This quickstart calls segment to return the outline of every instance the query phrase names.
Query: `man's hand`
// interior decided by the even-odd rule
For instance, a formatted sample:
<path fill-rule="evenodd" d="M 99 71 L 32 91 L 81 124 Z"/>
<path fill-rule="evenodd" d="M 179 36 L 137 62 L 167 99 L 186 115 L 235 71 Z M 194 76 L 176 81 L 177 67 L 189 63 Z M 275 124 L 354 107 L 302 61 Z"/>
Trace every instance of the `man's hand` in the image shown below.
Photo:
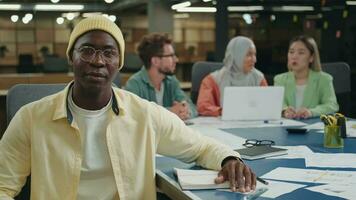
<path fill-rule="evenodd" d="M 306 108 L 300 108 L 296 114 L 296 116 L 297 118 L 306 119 L 312 116 L 312 114 L 310 110 Z"/>
<path fill-rule="evenodd" d="M 187 103 L 187 102 L 184 101 L 180 102 L 175 101 L 174 100 L 173 105 L 170 109 L 170 111 L 174 113 L 179 116 L 182 120 L 185 120 L 190 118 L 190 112 L 189 107 Z"/>
<path fill-rule="evenodd" d="M 232 159 L 227 161 L 219 172 L 217 178 L 215 179 L 215 183 L 219 184 L 224 182 L 228 180 L 230 182 L 230 186 L 231 190 L 235 192 L 238 189 L 239 192 L 250 192 L 251 190 L 255 190 L 256 186 L 256 176 L 249 167 L 239 160 Z"/>
<path fill-rule="evenodd" d="M 290 106 L 286 108 L 283 112 L 283 117 L 290 119 L 296 118 L 298 116 L 296 115 L 297 113 L 293 107 Z"/>

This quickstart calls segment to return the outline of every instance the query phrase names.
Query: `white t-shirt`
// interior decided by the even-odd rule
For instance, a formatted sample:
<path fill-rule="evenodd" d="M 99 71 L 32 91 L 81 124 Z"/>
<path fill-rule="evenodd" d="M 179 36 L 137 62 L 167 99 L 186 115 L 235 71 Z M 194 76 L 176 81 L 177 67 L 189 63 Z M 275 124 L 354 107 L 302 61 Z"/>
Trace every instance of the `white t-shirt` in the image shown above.
<path fill-rule="evenodd" d="M 77 200 L 111 200 L 118 199 L 118 193 L 115 181 L 106 141 L 106 129 L 108 122 L 108 113 L 112 105 L 112 98 L 105 107 L 99 110 L 88 110 L 80 108 L 73 102 L 72 95 L 72 90 L 71 88 L 68 97 L 68 102 L 69 108 L 73 116 L 73 120 L 78 126 L 80 134 L 82 147 L 82 161 L 80 179 L 77 196 Z"/>
<path fill-rule="evenodd" d="M 294 109 L 298 110 L 302 107 L 304 96 L 304 92 L 306 87 L 305 83 L 304 85 L 296 85 L 296 96 L 295 94 L 296 102 L 296 108 Z"/>
<path fill-rule="evenodd" d="M 155 92 L 157 104 L 163 106 L 163 100 L 164 90 L 164 86 L 163 82 L 161 82 L 160 89 L 161 90 L 157 90 L 155 87 Z"/>

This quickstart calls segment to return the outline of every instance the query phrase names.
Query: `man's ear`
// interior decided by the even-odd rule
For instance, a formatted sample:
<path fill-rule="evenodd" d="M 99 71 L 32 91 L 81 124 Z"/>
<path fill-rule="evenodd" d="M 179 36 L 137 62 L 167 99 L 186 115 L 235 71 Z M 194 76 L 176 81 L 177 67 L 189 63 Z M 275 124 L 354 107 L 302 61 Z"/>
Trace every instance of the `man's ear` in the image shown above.
<path fill-rule="evenodd" d="M 155 66 L 158 65 L 158 64 L 160 60 L 160 58 L 155 56 L 151 58 L 151 66 Z"/>

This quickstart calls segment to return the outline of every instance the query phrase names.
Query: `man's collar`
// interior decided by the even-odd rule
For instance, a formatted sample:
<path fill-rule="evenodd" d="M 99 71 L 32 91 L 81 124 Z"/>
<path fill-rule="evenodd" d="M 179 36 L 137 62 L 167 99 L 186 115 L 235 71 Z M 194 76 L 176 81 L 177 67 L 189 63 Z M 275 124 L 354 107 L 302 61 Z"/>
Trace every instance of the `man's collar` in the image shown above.
<path fill-rule="evenodd" d="M 53 118 L 53 120 L 56 120 L 62 118 L 66 118 L 69 124 L 71 124 L 73 120 L 73 116 L 71 112 L 70 111 L 68 104 L 68 97 L 70 89 L 73 86 L 74 82 L 73 80 L 72 82 L 70 82 L 62 92 L 58 98 L 59 101 L 56 107 L 55 112 Z M 112 89 L 112 110 L 114 113 L 114 114 L 118 116 L 120 113 L 121 108 L 119 108 L 118 101 L 113 88 Z"/>

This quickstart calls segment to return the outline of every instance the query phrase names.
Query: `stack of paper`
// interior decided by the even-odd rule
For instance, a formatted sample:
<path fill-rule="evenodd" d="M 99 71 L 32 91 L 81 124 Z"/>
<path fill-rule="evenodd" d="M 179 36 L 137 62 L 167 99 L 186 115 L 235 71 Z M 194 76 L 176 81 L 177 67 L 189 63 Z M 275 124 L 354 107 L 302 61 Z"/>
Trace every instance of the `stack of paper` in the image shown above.
<path fill-rule="evenodd" d="M 215 184 L 215 178 L 217 178 L 218 172 L 219 171 L 207 170 L 191 170 L 174 168 L 175 172 L 178 178 L 178 181 L 183 191 L 184 190 L 208 189 L 229 188 L 229 182 L 225 182 L 221 184 Z"/>

